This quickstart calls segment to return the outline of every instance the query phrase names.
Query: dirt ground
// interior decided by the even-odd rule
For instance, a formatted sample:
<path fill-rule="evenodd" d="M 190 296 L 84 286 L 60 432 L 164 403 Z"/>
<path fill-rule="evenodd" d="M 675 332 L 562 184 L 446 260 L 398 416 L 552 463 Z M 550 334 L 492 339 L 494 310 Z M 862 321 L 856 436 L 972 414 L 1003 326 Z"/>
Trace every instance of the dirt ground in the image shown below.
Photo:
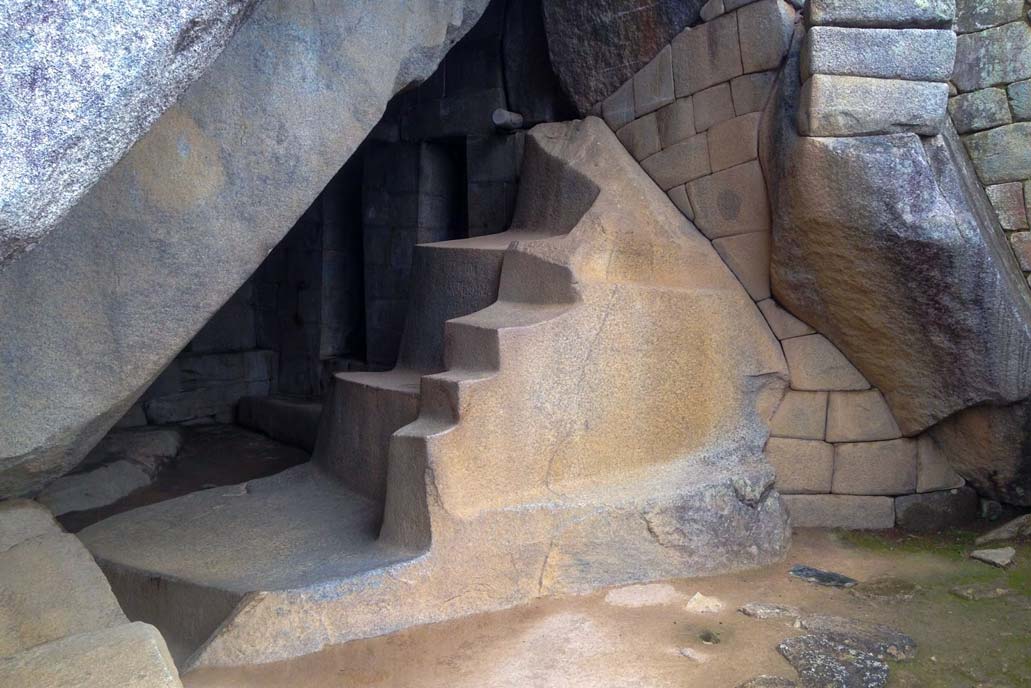
<path fill-rule="evenodd" d="M 185 688 L 485 688 L 587 687 L 594 688 L 730 688 L 761 673 L 796 678 L 793 670 L 774 648 L 781 639 L 801 633 L 785 621 L 751 619 L 736 611 L 744 603 L 762 601 L 891 625 L 911 635 L 920 646 L 916 660 L 892 664 L 890 687 L 1031 687 L 1031 543 L 1019 544 L 1016 563 L 1005 571 L 967 558 L 975 534 L 962 532 L 941 536 L 803 531 L 797 533 L 790 555 L 780 565 L 741 574 L 620 588 L 586 596 L 543 599 L 515 609 L 411 629 L 388 636 L 354 642 L 291 661 L 230 670 L 203 670 L 184 676 Z M 851 590 L 821 587 L 789 577 L 786 572 L 796 562 L 840 572 L 862 582 Z M 968 601 L 949 592 L 956 585 L 989 583 L 1009 587 L 1014 593 L 1004 598 Z M 724 606 L 719 613 L 702 614 L 686 611 L 687 600 L 697 592 L 720 599 Z"/>

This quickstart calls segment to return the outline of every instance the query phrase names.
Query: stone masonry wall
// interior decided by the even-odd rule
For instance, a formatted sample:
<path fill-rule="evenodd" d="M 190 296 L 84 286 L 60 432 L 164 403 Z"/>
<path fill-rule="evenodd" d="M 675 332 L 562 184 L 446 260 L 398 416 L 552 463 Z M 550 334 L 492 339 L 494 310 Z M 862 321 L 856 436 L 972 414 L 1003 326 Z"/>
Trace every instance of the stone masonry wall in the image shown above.
<path fill-rule="evenodd" d="M 760 119 L 795 32 L 798 7 L 781 0 L 710 0 L 702 10 L 703 23 L 682 32 L 651 63 L 595 108 L 658 185 L 708 239 L 754 300 L 783 346 L 792 385 L 772 416 L 766 454 L 777 471 L 777 488 L 785 497 L 796 525 L 856 528 L 890 528 L 920 493 L 951 494 L 964 484 L 924 438 L 904 438 L 883 397 L 830 341 L 780 307 L 771 296 L 769 275 L 770 215 L 765 179 L 757 156 Z M 937 106 L 944 116 L 950 68 L 931 73 L 942 80 L 916 89 L 937 93 Z M 932 36 L 940 41 L 956 41 L 951 30 Z M 836 121 L 834 117 L 812 118 L 817 127 Z M 860 120 L 847 113 L 838 122 Z M 809 70 L 821 70 L 820 62 L 810 62 Z"/>
<path fill-rule="evenodd" d="M 954 29 L 958 35 L 956 66 L 952 79 L 954 93 L 947 106 L 953 122 L 964 143 L 1023 272 L 1031 281 L 1031 234 L 1028 230 L 1031 213 L 1031 27 L 1025 0 L 957 0 Z"/>

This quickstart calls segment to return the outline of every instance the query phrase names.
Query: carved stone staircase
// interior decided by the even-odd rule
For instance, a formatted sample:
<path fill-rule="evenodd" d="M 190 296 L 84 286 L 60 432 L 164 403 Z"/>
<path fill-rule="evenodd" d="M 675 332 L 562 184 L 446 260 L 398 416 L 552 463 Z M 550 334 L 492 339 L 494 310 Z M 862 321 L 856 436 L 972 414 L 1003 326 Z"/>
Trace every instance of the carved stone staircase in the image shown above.
<path fill-rule="evenodd" d="M 267 662 L 308 653 L 332 644 L 527 601 L 541 595 L 584 591 L 627 582 L 722 572 L 767 563 L 783 555 L 788 544 L 787 518 L 762 453 L 768 416 L 784 391 L 787 370 L 779 348 L 754 304 L 708 243 L 646 176 L 600 120 L 538 126 L 529 137 L 515 219 L 506 233 L 417 247 L 411 301 L 398 367 L 386 373 L 337 374 L 312 462 L 269 478 L 193 494 L 112 517 L 79 534 L 103 567 L 128 615 L 158 625 L 185 668 Z"/>

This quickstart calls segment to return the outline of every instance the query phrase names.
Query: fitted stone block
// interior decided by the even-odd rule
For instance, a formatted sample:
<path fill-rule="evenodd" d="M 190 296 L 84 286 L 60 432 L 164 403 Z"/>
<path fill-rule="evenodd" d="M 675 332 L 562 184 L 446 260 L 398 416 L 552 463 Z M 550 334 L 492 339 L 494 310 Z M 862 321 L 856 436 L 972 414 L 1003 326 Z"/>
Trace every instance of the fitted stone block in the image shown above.
<path fill-rule="evenodd" d="M 622 85 L 602 102 L 602 116 L 611 129 L 615 131 L 630 123 L 635 117 L 635 111 L 633 79 Z"/>
<path fill-rule="evenodd" d="M 794 527 L 811 528 L 837 528 L 851 530 L 866 530 L 891 529 L 895 524 L 894 501 L 891 497 L 835 495 L 784 495 L 784 500 Z"/>
<path fill-rule="evenodd" d="M 677 97 L 690 95 L 716 84 L 727 81 L 743 73 L 738 35 L 738 23 L 736 14 L 726 14 L 714 20 L 684 31 L 673 40 L 672 51 L 675 91 Z"/>
<path fill-rule="evenodd" d="M 694 122 L 693 97 L 681 98 L 657 111 L 656 115 L 660 146 L 665 148 L 689 138 L 697 133 Z"/>
<path fill-rule="evenodd" d="M 736 114 L 740 116 L 752 112 L 758 112 L 763 110 L 776 79 L 776 71 L 764 71 L 740 76 L 731 81 L 732 97 Z"/>
<path fill-rule="evenodd" d="M 0 685 L 13 687 L 58 688 L 182 688 L 175 666 L 162 636 L 155 627 L 142 623 L 127 624 L 118 627 L 75 635 L 39 646 L 14 656 L 0 659 Z"/>
<path fill-rule="evenodd" d="M 770 239 L 769 232 L 763 231 L 718 238 L 713 241 L 713 246 L 745 288 L 754 301 L 770 298 L 769 266 L 770 262 Z"/>
<path fill-rule="evenodd" d="M 726 83 L 722 83 L 704 90 L 698 93 L 693 97 L 694 103 L 694 119 L 695 127 L 698 132 L 704 132 L 716 124 L 733 118 L 735 114 L 730 86 Z"/>
<path fill-rule="evenodd" d="M 776 471 L 776 488 L 783 494 L 825 494 L 830 492 L 833 472 L 834 447 L 826 442 L 807 440 L 771 437 L 766 444 L 765 455 Z"/>
<path fill-rule="evenodd" d="M 964 134 L 979 131 L 1011 123 L 1012 119 L 1006 91 L 1000 88 L 989 88 L 962 94 L 949 99 L 948 110 L 958 134 Z"/>
<path fill-rule="evenodd" d="M 719 123 L 708 130 L 708 144 L 711 169 L 715 172 L 758 158 L 758 130 L 762 113 L 755 112 Z"/>
<path fill-rule="evenodd" d="M 703 22 L 708 22 L 723 14 L 725 10 L 724 0 L 709 0 L 701 7 L 700 16 Z"/>
<path fill-rule="evenodd" d="M 1031 232 L 1016 232 L 1009 235 L 1010 242 L 1021 269 L 1026 272 L 1031 271 Z"/>
<path fill-rule="evenodd" d="M 1024 10 L 1024 0 L 956 0 L 956 17 L 954 27 L 957 33 L 967 33 L 979 31 L 1022 19 Z"/>
<path fill-rule="evenodd" d="M 752 161 L 701 178 L 687 184 L 687 190 L 695 215 L 695 223 L 709 239 L 746 233 L 769 230 L 770 220 L 765 181 L 758 161 Z"/>
<path fill-rule="evenodd" d="M 865 29 L 815 26 L 806 33 L 801 59 L 803 80 L 814 74 L 840 75 L 927 81 L 947 81 L 952 74 L 956 53 L 956 35 L 950 30 L 908 29 Z"/>
<path fill-rule="evenodd" d="M 814 329 L 785 310 L 773 299 L 762 300 L 758 305 L 776 337 L 781 340 L 815 333 Z"/>
<path fill-rule="evenodd" d="M 988 186 L 985 190 L 995 210 L 998 219 L 1003 229 L 1010 231 L 1028 229 L 1028 219 L 1025 205 L 1024 186 L 1021 182 L 1010 182 L 1008 183 Z"/>
<path fill-rule="evenodd" d="M 967 526 L 978 517 L 979 501 L 977 492 L 967 486 L 949 490 L 902 496 L 895 499 L 896 523 L 898 528 L 912 532 L 934 532 Z"/>
<path fill-rule="evenodd" d="M 898 495 L 916 492 L 917 441 L 905 438 L 885 441 L 839 444 L 835 446 L 835 463 L 833 485 L 833 492 L 839 494 L 866 495 Z"/>
<path fill-rule="evenodd" d="M 956 61 L 952 81 L 961 92 L 974 91 L 982 88 L 1015 82 L 1031 78 L 1031 27 L 1024 21 L 1018 21 L 975 33 L 961 35 L 958 39 Z"/>
<path fill-rule="evenodd" d="M 813 391 L 830 390 L 862 390 L 869 389 L 870 385 L 863 376 L 831 342 L 821 335 L 814 334 L 784 340 L 782 344 L 789 368 L 792 389 Z"/>
<path fill-rule="evenodd" d="M 1031 147 L 1027 143 L 1031 138 L 1031 122 L 1017 122 L 990 130 L 964 136 L 963 140 L 980 179 L 985 185 L 1024 180 L 1031 178 Z"/>
<path fill-rule="evenodd" d="M 825 439 L 828 396 L 828 392 L 814 392 L 789 390 L 782 400 L 770 423 L 770 431 L 772 436 L 798 439 L 821 440 Z"/>
<path fill-rule="evenodd" d="M 643 160 L 641 164 L 645 170 L 664 191 L 703 176 L 710 172 L 706 134 L 698 134 L 680 143 L 675 144 Z"/>
<path fill-rule="evenodd" d="M 744 72 L 749 73 L 778 68 L 789 48 L 794 27 L 795 11 L 791 6 L 782 0 L 762 0 L 748 5 L 737 11 L 738 27 L 741 46 L 741 59 Z"/>
<path fill-rule="evenodd" d="M 829 397 L 826 440 L 830 442 L 859 442 L 894 439 L 901 436 L 901 432 L 880 391 L 872 389 L 864 391 L 842 392 L 832 392 Z"/>
<path fill-rule="evenodd" d="M 686 185 L 681 185 L 668 190 L 668 196 L 682 213 L 689 219 L 693 220 L 694 216 L 694 212 L 687 194 Z"/>
<path fill-rule="evenodd" d="M 10 548 L 0 556 L 0 598 L 3 602 L 3 612 L 0 616 L 0 658 L 67 636 L 116 626 L 127 622 L 104 576 L 89 553 L 76 537 L 65 533 L 57 533 L 26 540 Z"/>
<path fill-rule="evenodd" d="M 1026 80 L 1010 84 L 1007 88 L 1007 95 L 1014 119 L 1018 121 L 1027 121 L 1031 120 L 1031 80 Z"/>
<path fill-rule="evenodd" d="M 665 46 L 652 61 L 638 72 L 633 78 L 633 84 L 635 111 L 637 118 L 646 115 L 674 101 L 674 87 L 672 67 L 672 46 Z"/>
<path fill-rule="evenodd" d="M 858 27 L 925 27 L 950 28 L 956 11 L 955 0 L 809 0 L 806 9 L 808 22 L 813 25 L 828 25 Z"/>
<path fill-rule="evenodd" d="M 949 90 L 948 85 L 943 83 L 882 79 L 851 76 L 834 76 L 816 74 L 803 84 L 799 114 L 799 130 L 803 135 L 832 137 L 911 132 L 923 135 L 936 135 L 939 131 L 946 112 Z"/>
<path fill-rule="evenodd" d="M 921 493 L 958 488 L 965 484 L 965 480 L 955 472 L 931 437 L 927 435 L 921 435 L 917 440 L 917 492 Z"/>
<path fill-rule="evenodd" d="M 638 162 L 658 152 L 661 148 L 656 117 L 654 113 L 635 120 L 617 131 L 617 137 Z"/>
<path fill-rule="evenodd" d="M 34 501 L 25 499 L 16 499 L 0 502 L 0 554 L 24 541 L 45 535 L 53 535 L 60 534 L 62 530 L 48 510 Z"/>

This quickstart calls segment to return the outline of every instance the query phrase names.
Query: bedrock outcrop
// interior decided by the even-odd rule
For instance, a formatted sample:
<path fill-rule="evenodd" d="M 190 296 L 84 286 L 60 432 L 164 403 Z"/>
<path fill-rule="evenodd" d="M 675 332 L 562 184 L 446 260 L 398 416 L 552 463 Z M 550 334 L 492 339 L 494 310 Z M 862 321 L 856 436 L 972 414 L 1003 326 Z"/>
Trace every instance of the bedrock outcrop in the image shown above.
<path fill-rule="evenodd" d="M 478 19 L 488 0 L 385 0 L 374 3 L 266 0 L 258 6 L 213 67 L 204 73 L 36 248 L 0 270 L 0 405 L 6 414 L 0 428 L 0 497 L 33 491 L 77 463 L 174 356 L 256 268 L 375 125 L 393 93 L 430 75 L 446 52 Z"/>
<path fill-rule="evenodd" d="M 957 137 L 947 122 L 942 135 L 923 139 L 911 133 L 855 137 L 799 137 L 794 125 L 798 99 L 798 69 L 789 63 L 764 126 L 762 154 L 773 201 L 772 288 L 777 300 L 836 344 L 876 387 L 881 389 L 904 434 L 914 435 L 961 410 L 980 404 L 1007 405 L 1031 395 L 1031 306 L 1021 277 Z"/>
<path fill-rule="evenodd" d="M 0 154 L 0 266 L 34 245 L 128 149 L 217 57 L 260 0 L 75 0 L 41 3 L 35 0 L 1 0 L 0 11 L 0 130 L 4 142 Z"/>
<path fill-rule="evenodd" d="M 647 64 L 685 28 L 698 21 L 703 0 L 598 0 L 591 2 L 576 0 L 543 0 L 544 17 L 551 60 L 562 86 L 583 116 Z"/>

